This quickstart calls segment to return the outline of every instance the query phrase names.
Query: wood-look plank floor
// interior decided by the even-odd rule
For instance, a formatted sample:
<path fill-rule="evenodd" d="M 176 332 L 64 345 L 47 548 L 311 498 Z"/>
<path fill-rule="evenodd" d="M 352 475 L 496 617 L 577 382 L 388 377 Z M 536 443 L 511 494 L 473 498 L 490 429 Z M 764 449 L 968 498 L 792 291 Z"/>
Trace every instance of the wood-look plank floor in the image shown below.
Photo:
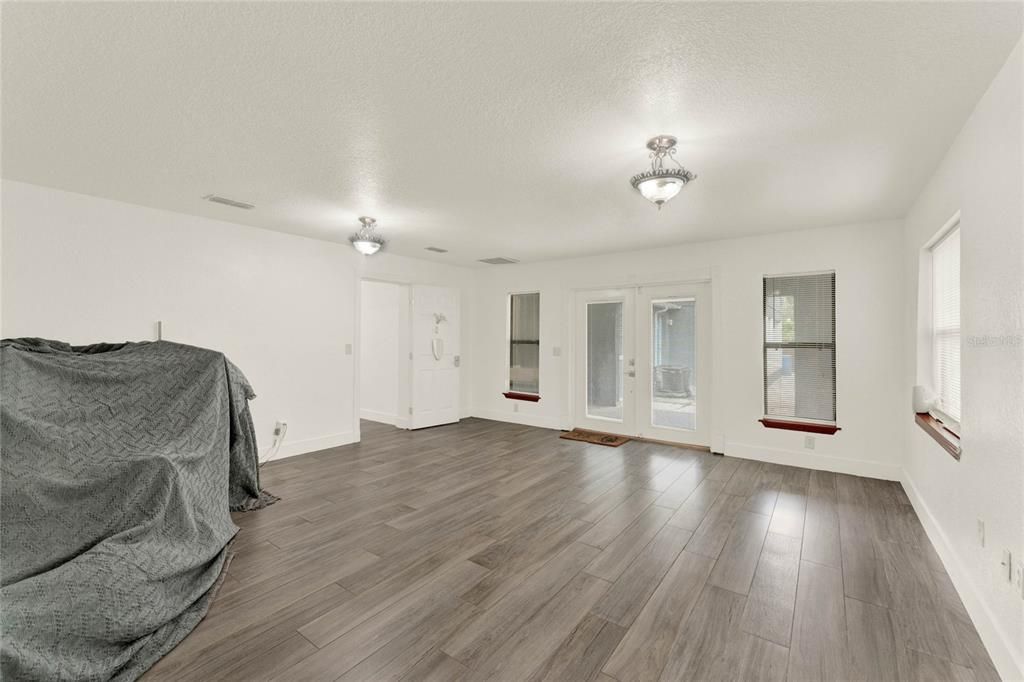
<path fill-rule="evenodd" d="M 240 530 L 228 574 L 208 616 L 191 635 L 147 674 L 150 680 L 524 680 L 631 682 L 649 680 L 998 680 L 990 659 L 899 484 L 723 457 L 681 448 L 633 441 L 616 449 L 559 439 L 555 431 L 469 418 L 458 424 L 411 433 L 364 421 L 362 443 L 271 463 L 263 468 L 263 485 L 284 499 L 268 509 L 234 516 Z"/>

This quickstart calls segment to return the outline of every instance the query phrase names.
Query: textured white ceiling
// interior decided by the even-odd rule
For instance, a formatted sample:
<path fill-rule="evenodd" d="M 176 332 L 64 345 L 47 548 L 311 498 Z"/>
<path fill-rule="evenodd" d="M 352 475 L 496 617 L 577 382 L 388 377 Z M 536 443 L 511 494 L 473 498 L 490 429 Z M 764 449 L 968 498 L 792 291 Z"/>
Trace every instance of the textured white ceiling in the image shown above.
<path fill-rule="evenodd" d="M 1021 3 L 384 4 L 176 3 L 4 3 L 2 20 L 3 177 L 330 240 L 346 240 L 361 214 L 375 215 L 394 252 L 461 264 L 496 255 L 532 260 L 902 216 L 1022 33 Z M 629 188 L 628 178 L 648 165 L 645 140 L 658 132 L 680 137 L 679 159 L 700 177 L 660 212 Z M 201 201 L 210 192 L 256 204 L 256 210 L 242 211 Z M 443 256 L 422 250 L 430 244 L 452 250 Z"/>

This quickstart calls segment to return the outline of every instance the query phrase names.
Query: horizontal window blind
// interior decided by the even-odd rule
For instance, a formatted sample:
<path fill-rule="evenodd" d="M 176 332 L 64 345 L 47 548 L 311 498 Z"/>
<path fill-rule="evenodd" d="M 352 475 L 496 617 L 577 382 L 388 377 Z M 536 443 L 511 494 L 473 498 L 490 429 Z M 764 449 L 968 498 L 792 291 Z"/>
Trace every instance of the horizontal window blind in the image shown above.
<path fill-rule="evenodd" d="M 960 367 L 961 345 L 960 320 L 960 231 L 955 228 L 932 248 L 932 358 L 934 387 L 939 401 L 939 411 L 959 423 L 961 416 L 961 374 Z"/>
<path fill-rule="evenodd" d="M 529 393 L 539 393 L 539 293 L 512 294 L 510 298 L 510 358 L 509 387 L 510 391 Z"/>
<path fill-rule="evenodd" d="M 763 355 L 764 367 L 764 416 L 788 419 L 836 422 L 835 342 L 835 272 L 815 274 L 765 277 L 763 281 L 764 321 Z"/>

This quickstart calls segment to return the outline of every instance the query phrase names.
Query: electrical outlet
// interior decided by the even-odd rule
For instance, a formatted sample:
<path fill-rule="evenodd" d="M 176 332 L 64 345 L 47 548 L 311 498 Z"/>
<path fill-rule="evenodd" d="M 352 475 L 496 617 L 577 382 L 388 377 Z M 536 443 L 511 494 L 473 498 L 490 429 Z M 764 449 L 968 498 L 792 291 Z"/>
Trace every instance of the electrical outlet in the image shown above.
<path fill-rule="evenodd" d="M 560 357 L 561 355 L 561 347 L 555 345 L 552 349 L 552 353 L 553 357 Z"/>
<path fill-rule="evenodd" d="M 513 412 L 518 413 L 519 411 L 519 407 L 518 403 L 513 403 Z"/>
<path fill-rule="evenodd" d="M 985 522 L 981 519 L 977 519 L 977 531 L 979 546 L 981 547 L 985 547 Z"/>
<path fill-rule="evenodd" d="M 353 349 L 352 343 L 348 343 L 344 345 L 345 355 L 352 355 Z"/>
<path fill-rule="evenodd" d="M 805 436 L 804 445 L 805 449 L 814 450 L 815 448 L 815 441 L 814 437 L 810 436 Z"/>

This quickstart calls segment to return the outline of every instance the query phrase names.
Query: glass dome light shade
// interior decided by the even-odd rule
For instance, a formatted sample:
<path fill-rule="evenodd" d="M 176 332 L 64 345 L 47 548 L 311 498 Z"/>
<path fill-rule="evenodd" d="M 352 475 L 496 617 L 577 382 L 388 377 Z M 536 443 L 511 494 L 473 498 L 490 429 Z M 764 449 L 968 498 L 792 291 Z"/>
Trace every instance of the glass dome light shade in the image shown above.
<path fill-rule="evenodd" d="M 646 179 L 638 183 L 636 187 L 643 197 L 659 206 L 676 196 L 686 184 L 680 177 L 673 175 L 666 176 L 657 176 Z"/>
<path fill-rule="evenodd" d="M 352 239 L 351 242 L 353 247 L 360 253 L 364 255 L 372 255 L 378 252 L 381 247 L 381 243 L 372 240 L 362 239 Z"/>

